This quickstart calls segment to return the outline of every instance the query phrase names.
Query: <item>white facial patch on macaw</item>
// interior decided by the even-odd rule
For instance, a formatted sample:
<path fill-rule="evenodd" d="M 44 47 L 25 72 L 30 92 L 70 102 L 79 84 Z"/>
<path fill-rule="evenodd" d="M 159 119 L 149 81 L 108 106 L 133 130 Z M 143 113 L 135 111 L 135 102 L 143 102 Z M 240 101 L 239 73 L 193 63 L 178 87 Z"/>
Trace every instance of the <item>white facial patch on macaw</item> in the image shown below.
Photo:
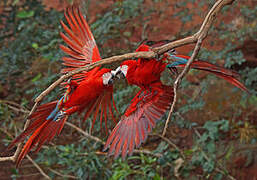
<path fill-rule="evenodd" d="M 128 69 L 128 66 L 126 65 L 122 65 L 120 71 L 121 69 L 121 71 L 125 77 L 126 77 Z"/>
<path fill-rule="evenodd" d="M 103 84 L 106 85 L 110 84 L 111 80 L 113 77 L 111 72 L 106 72 L 108 73 L 104 73 L 102 76 L 103 80 Z"/>

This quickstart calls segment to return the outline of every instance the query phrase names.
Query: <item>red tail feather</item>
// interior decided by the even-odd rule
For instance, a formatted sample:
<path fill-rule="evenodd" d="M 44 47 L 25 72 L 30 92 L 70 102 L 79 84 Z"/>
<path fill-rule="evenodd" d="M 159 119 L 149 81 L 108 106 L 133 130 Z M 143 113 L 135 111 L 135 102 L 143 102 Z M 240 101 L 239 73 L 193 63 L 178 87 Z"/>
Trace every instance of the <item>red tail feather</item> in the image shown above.
<path fill-rule="evenodd" d="M 192 68 L 205 71 L 212 73 L 221 78 L 222 78 L 235 86 L 249 93 L 249 92 L 245 86 L 237 79 L 239 76 L 239 74 L 238 73 L 228 69 L 221 67 L 220 67 L 216 65 L 205 61 L 197 60 L 198 61 L 194 61 L 191 65 L 191 69 Z M 182 58 L 188 59 L 191 57 L 187 56 L 181 55 L 175 55 Z M 181 64 L 177 66 L 180 67 L 185 67 L 186 64 Z"/>
<path fill-rule="evenodd" d="M 42 125 L 46 120 L 46 119 L 53 110 L 55 107 L 57 103 L 57 101 L 52 101 L 54 102 L 47 103 L 42 105 L 38 107 L 36 111 L 30 116 L 27 118 L 31 121 L 28 127 L 17 137 L 16 137 L 8 147 L 7 150 L 9 150 L 13 148 L 15 144 L 16 144 L 23 141 L 27 135 L 28 136 L 30 134 Z"/>
<path fill-rule="evenodd" d="M 27 118 L 31 120 L 31 122 L 27 128 L 17 137 L 12 142 L 8 147 L 7 150 L 8 150 L 14 147 L 14 145 L 20 142 L 24 141 L 25 138 L 32 133 L 32 134 L 28 140 L 25 144 L 16 162 L 16 166 L 18 167 L 21 161 L 26 155 L 33 147 L 37 146 L 36 151 L 37 152 L 38 152 L 44 143 L 49 141 L 52 140 L 55 135 L 60 133 L 62 129 L 64 124 L 68 117 L 66 116 L 59 120 L 58 121 L 46 120 L 47 118 L 54 109 L 55 108 L 58 101 L 52 101 L 54 102 L 47 103 L 40 106 L 37 109 L 32 115 Z"/>
<path fill-rule="evenodd" d="M 56 134 L 58 135 L 62 129 L 64 124 L 68 117 L 66 116 L 61 119 L 57 121 L 47 120 L 46 120 L 35 130 L 26 143 L 23 148 L 17 159 L 16 163 L 16 167 L 18 167 L 23 158 L 24 158 L 33 147 L 37 146 L 35 152 L 38 152 L 41 148 L 44 143 L 51 141 Z"/>

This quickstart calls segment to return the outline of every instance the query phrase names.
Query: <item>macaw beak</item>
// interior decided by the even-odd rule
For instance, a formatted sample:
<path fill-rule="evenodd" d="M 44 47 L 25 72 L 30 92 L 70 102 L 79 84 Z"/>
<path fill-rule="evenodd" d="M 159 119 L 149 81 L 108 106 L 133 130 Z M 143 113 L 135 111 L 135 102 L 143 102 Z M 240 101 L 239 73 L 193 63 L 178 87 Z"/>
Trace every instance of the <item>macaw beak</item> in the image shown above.
<path fill-rule="evenodd" d="M 108 81 L 108 85 L 112 85 L 114 81 L 113 77 L 112 79 L 111 77 Z"/>
<path fill-rule="evenodd" d="M 109 80 L 108 81 L 108 85 L 110 85 L 114 83 L 115 77 L 114 71 L 111 71 L 111 76 Z"/>
<path fill-rule="evenodd" d="M 115 79 L 116 78 L 121 79 L 121 78 L 125 78 L 125 76 L 123 72 L 121 71 L 121 67 L 120 66 L 115 70 L 111 71 L 111 72 Z"/>

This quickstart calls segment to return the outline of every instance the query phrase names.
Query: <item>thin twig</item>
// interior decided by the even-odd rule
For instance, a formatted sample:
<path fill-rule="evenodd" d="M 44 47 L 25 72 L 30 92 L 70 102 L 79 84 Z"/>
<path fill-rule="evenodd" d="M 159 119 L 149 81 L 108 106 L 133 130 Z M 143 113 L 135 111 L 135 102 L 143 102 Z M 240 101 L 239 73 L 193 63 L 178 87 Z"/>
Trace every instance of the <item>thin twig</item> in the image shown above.
<path fill-rule="evenodd" d="M 69 175 L 65 175 L 53 169 L 49 168 L 48 169 L 55 174 L 60 176 L 64 178 L 75 179 L 80 179 L 75 176 Z"/>
<path fill-rule="evenodd" d="M 170 109 L 167 120 L 166 121 L 163 131 L 162 135 L 164 138 L 167 130 L 168 124 L 171 118 L 172 112 L 173 114 L 174 109 L 177 99 L 177 90 L 180 83 L 182 79 L 186 74 L 189 71 L 190 67 L 190 66 L 196 57 L 200 49 L 202 41 L 201 37 L 200 39 L 198 39 L 198 40 L 192 55 L 188 61 L 184 69 L 183 70 L 178 76 L 175 81 L 173 90 L 174 92 L 174 97 L 171 108 Z"/>
<path fill-rule="evenodd" d="M 7 108 L 9 108 L 17 112 L 28 113 L 29 111 L 19 104 L 15 102 L 7 100 L 0 100 L 0 103 L 5 104 L 9 107 Z"/>
<path fill-rule="evenodd" d="M 31 163 L 37 168 L 41 175 L 42 175 L 47 179 L 51 179 L 42 169 L 29 155 L 26 155 L 26 156 Z"/>
<path fill-rule="evenodd" d="M 17 161 L 16 160 L 21 151 L 22 147 L 22 143 L 19 143 L 16 150 L 14 154 L 14 158 L 13 161 Z M 36 102 L 31 110 L 28 115 L 28 117 L 35 111 L 38 105 L 38 103 Z M 27 119 L 23 129 L 25 130 L 29 125 L 30 121 L 27 117 Z"/>
<path fill-rule="evenodd" d="M 180 83 L 183 77 L 186 75 L 190 68 L 190 66 L 199 52 L 202 42 L 206 37 L 211 26 L 220 10 L 226 5 L 232 4 L 235 0 L 218 0 L 213 6 L 209 12 L 204 20 L 200 29 L 197 33 L 192 36 L 188 37 L 187 42 L 197 42 L 192 55 L 188 61 L 184 69 L 183 70 L 176 79 L 174 83 L 174 98 L 166 121 L 165 126 L 163 130 L 162 136 L 165 136 L 167 129 L 169 121 L 170 121 L 171 115 L 173 113 L 174 109 L 177 99 L 177 90 Z M 170 43 L 158 48 L 158 53 L 167 52 L 171 46 L 171 43 Z"/>
<path fill-rule="evenodd" d="M 148 155 L 149 155 L 160 158 L 161 157 L 164 155 L 160 153 L 154 153 L 146 149 L 142 149 L 138 150 L 136 149 L 135 148 L 134 153 L 142 153 Z"/>
<path fill-rule="evenodd" d="M 13 156 L 7 157 L 0 157 L 0 162 L 3 161 L 11 161 L 15 162 L 22 148 L 22 143 L 19 143 L 15 152 Z M 29 116 L 36 110 L 38 103 L 35 103 L 33 107 L 29 113 L 28 117 Z M 30 122 L 30 121 L 31 120 L 27 119 L 25 124 L 24 126 L 24 130 L 27 128 Z M 24 111 L 25 114 L 25 112 L 27 113 L 28 111 Z"/>
<path fill-rule="evenodd" d="M 103 141 L 100 139 L 96 137 L 91 135 L 85 131 L 71 123 L 68 122 L 64 123 L 71 127 L 78 131 L 78 132 L 82 134 L 88 138 L 100 143 L 104 145 L 105 143 L 105 141 Z M 159 153 L 152 153 L 151 151 L 144 149 L 140 149 L 142 150 L 134 150 L 135 153 L 142 153 L 151 155 L 156 157 L 160 157 L 163 155 Z M 100 155 L 107 155 L 107 153 L 101 152 L 95 152 L 95 154 Z M 87 155 L 87 153 L 86 153 L 82 155 Z"/>
<path fill-rule="evenodd" d="M 102 144 L 105 144 L 105 142 L 100 139 L 96 137 L 91 135 L 85 131 L 80 128 L 69 122 L 66 122 L 65 124 L 75 129 L 82 134 L 88 138 L 93 140 Z"/>
<path fill-rule="evenodd" d="M 182 150 L 175 144 L 167 138 L 159 134 L 158 134 L 153 133 L 149 135 L 157 136 L 164 140 L 165 141 L 174 148 L 179 151 L 183 159 L 185 159 L 185 156 Z"/>

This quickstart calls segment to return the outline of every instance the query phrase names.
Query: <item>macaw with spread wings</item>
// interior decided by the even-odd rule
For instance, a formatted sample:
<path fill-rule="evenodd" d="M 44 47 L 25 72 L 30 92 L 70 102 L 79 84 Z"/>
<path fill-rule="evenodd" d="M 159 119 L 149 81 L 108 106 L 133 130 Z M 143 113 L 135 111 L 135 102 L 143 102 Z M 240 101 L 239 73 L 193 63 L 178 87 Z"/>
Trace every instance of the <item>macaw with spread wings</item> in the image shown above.
<path fill-rule="evenodd" d="M 166 53 L 158 59 L 154 58 L 150 59 L 145 59 L 141 58 L 137 60 L 128 60 L 123 62 L 114 72 L 115 76 L 122 76 L 126 78 L 129 85 L 130 84 L 137 85 L 141 89 L 132 100 L 131 103 L 118 123 L 109 136 L 105 145 L 104 150 L 109 149 L 108 154 L 110 155 L 114 154 L 115 159 L 121 154 L 124 159 L 128 154 L 131 155 L 134 149 L 139 147 L 142 143 L 146 141 L 148 135 L 152 130 L 156 124 L 170 107 L 174 95 L 172 86 L 163 85 L 160 79 L 162 73 L 166 67 L 171 68 L 174 73 L 174 68 L 180 67 L 184 67 L 190 57 L 189 56 L 177 55 L 174 49 Z M 192 63 L 191 67 L 195 69 L 202 70 L 215 74 L 215 75 L 224 79 L 230 83 L 247 92 L 247 88 L 237 80 L 238 74 L 232 71 L 207 62 L 198 60 Z M 150 51 L 151 48 L 163 45 L 170 41 L 165 40 L 160 42 L 149 41 L 143 42 L 136 50 L 136 52 L 143 51 Z"/>
<path fill-rule="evenodd" d="M 52 140 L 55 135 L 59 135 L 66 121 L 70 115 L 76 112 L 80 113 L 86 111 L 84 118 L 85 121 L 90 115 L 93 115 L 92 129 L 99 112 L 100 113 L 101 126 L 104 118 L 105 123 L 105 127 L 107 130 L 107 120 L 108 114 L 111 114 L 113 120 L 115 121 L 113 110 L 113 108 L 116 109 L 113 99 L 113 79 L 114 77 L 110 69 L 96 67 L 88 72 L 85 71 L 81 73 L 73 75 L 69 81 L 64 83 L 65 87 L 67 88 L 63 96 L 58 100 L 44 104 L 38 107 L 35 112 L 28 117 L 31 121 L 28 127 L 17 137 L 12 142 L 7 149 L 13 148 L 16 143 L 25 141 L 25 138 L 30 135 L 16 161 L 16 166 L 18 166 L 21 161 L 32 148 L 36 147 L 36 152 L 39 151 L 43 144 Z M 67 34 L 60 33 L 61 37 L 68 46 L 60 45 L 60 47 L 68 56 L 62 58 L 63 63 L 66 67 L 62 69 L 62 73 L 66 73 L 83 66 L 101 60 L 98 48 L 88 25 L 86 21 L 78 7 L 74 6 L 67 9 L 65 13 L 65 17 L 69 26 L 69 27 L 61 21 L 61 24 Z"/>

